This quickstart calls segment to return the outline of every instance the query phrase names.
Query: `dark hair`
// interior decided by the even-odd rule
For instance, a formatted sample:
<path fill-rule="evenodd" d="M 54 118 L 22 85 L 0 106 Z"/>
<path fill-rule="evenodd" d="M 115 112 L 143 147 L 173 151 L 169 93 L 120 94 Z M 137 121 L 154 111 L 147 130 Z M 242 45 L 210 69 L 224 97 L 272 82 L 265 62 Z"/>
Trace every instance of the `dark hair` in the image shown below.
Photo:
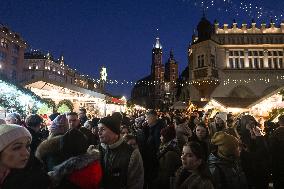
<path fill-rule="evenodd" d="M 85 108 L 80 108 L 79 111 L 81 111 L 85 113 L 87 112 Z"/>
<path fill-rule="evenodd" d="M 132 140 L 138 141 L 137 140 L 136 136 L 129 134 L 125 135 L 124 138 L 125 142 L 129 142 L 127 141 Z"/>
<path fill-rule="evenodd" d="M 25 121 L 28 127 L 34 127 L 41 126 L 39 125 L 43 122 L 43 118 L 41 117 L 37 114 L 33 114 L 29 116 L 25 119 L 27 120 Z"/>
<path fill-rule="evenodd" d="M 207 164 L 207 155 L 205 150 L 200 144 L 200 143 L 192 141 L 185 144 L 184 147 L 189 147 L 192 153 L 199 159 L 201 159 L 201 163 L 197 170 L 200 176 L 204 178 L 211 179 L 211 177 Z"/>
<path fill-rule="evenodd" d="M 78 118 L 78 114 L 75 112 L 69 112 L 68 111 L 67 116 L 77 116 Z"/>
<path fill-rule="evenodd" d="M 209 136 L 209 130 L 205 123 L 206 122 L 201 121 L 203 122 L 198 123 L 195 128 L 195 132 L 197 127 L 201 127 L 205 129 L 206 129 L 206 134 L 205 138 L 208 138 Z"/>
<path fill-rule="evenodd" d="M 116 120 L 121 123 L 123 118 L 123 115 L 119 112 L 114 112 L 112 115 L 112 117 Z"/>
<path fill-rule="evenodd" d="M 157 116 L 157 112 L 155 110 L 151 109 L 145 114 L 148 115 Z"/>
<path fill-rule="evenodd" d="M 49 117 L 49 118 L 52 122 L 59 114 L 60 116 L 60 113 L 56 113 L 58 112 L 51 114 Z"/>
<path fill-rule="evenodd" d="M 123 129 L 128 129 L 128 132 L 130 130 L 128 126 L 124 125 L 123 124 L 120 128 L 121 132 Z"/>

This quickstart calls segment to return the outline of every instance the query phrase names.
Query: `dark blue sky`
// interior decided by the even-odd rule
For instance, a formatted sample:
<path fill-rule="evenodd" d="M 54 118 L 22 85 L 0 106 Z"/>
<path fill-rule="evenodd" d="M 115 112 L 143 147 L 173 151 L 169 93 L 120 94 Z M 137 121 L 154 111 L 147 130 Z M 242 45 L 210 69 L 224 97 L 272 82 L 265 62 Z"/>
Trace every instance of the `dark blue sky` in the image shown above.
<path fill-rule="evenodd" d="M 206 16 L 212 23 L 215 18 L 222 24 L 226 23 L 231 24 L 234 18 L 240 24 L 245 22 L 249 24 L 254 17 L 258 24 L 264 21 L 268 23 L 272 17 L 276 23 L 283 19 L 284 0 L 274 0 L 272 5 L 269 0 L 252 1 L 248 0 L 207 0 L 203 1 L 195 0 L 75 0 L 2 0 L 0 8 L 0 22 L 9 26 L 12 30 L 21 34 L 31 48 L 51 52 L 57 59 L 62 52 L 65 57 L 65 61 L 70 67 L 75 68 L 81 73 L 91 75 L 95 78 L 99 78 L 99 70 L 102 65 L 106 66 L 109 79 L 121 81 L 135 81 L 149 74 L 151 62 L 151 50 L 157 33 L 163 46 L 163 63 L 168 59 L 170 49 L 174 49 L 174 55 L 179 64 L 180 73 L 187 65 L 187 49 L 190 42 L 193 30 L 198 23 L 202 15 L 202 10 L 205 9 Z M 120 85 L 114 84 L 107 87 L 113 94 L 130 96 L 132 85 Z"/>

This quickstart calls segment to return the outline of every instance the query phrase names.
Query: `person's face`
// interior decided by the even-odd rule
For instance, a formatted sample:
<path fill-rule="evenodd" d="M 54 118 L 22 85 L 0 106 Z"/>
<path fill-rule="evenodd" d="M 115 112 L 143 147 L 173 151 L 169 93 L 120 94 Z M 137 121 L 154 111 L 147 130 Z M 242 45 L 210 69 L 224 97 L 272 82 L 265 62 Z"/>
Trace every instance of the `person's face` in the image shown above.
<path fill-rule="evenodd" d="M 224 122 L 221 118 L 217 117 L 215 117 L 215 120 L 217 124 L 223 124 Z"/>
<path fill-rule="evenodd" d="M 80 110 L 78 114 L 79 118 L 82 118 L 86 116 L 86 113 L 84 111 Z"/>
<path fill-rule="evenodd" d="M 122 136 L 120 137 L 123 137 L 129 133 L 128 129 L 127 128 L 123 128 L 121 131 L 120 135 Z"/>
<path fill-rule="evenodd" d="M 0 154 L 0 162 L 1 166 L 2 166 L 9 169 L 17 169 L 24 168 L 26 165 L 29 159 L 30 155 L 30 142 L 31 142 L 29 137 L 23 137 L 16 140 L 7 146 Z"/>
<path fill-rule="evenodd" d="M 100 141 L 100 142 L 108 145 L 112 144 L 117 140 L 118 136 L 114 133 L 107 127 L 104 124 L 100 123 L 98 125 L 98 133 Z"/>
<path fill-rule="evenodd" d="M 161 143 L 165 143 L 164 137 L 161 135 L 160 137 Z"/>
<path fill-rule="evenodd" d="M 76 115 L 69 115 L 67 116 L 69 127 L 70 129 L 77 128 L 79 127 L 80 123 L 80 121 Z"/>
<path fill-rule="evenodd" d="M 198 119 L 199 117 L 199 113 L 197 112 L 193 112 L 193 116 L 197 117 Z"/>
<path fill-rule="evenodd" d="M 128 140 L 127 144 L 128 144 L 134 148 L 135 149 L 139 148 L 138 147 L 137 143 L 135 139 L 132 139 Z"/>
<path fill-rule="evenodd" d="M 146 116 L 146 120 L 149 126 L 150 125 L 151 125 L 155 123 L 157 119 L 158 118 L 154 115 L 148 115 Z"/>
<path fill-rule="evenodd" d="M 183 168 L 190 170 L 194 170 L 198 168 L 201 164 L 202 160 L 197 158 L 192 152 L 189 146 L 184 146 L 183 149 L 182 155 L 181 157 Z"/>
<path fill-rule="evenodd" d="M 196 135 L 200 141 L 201 140 L 204 139 L 206 136 L 206 128 L 198 126 L 196 128 Z"/>
<path fill-rule="evenodd" d="M 6 124 L 17 124 L 17 119 L 9 117 L 7 117 L 5 118 Z"/>

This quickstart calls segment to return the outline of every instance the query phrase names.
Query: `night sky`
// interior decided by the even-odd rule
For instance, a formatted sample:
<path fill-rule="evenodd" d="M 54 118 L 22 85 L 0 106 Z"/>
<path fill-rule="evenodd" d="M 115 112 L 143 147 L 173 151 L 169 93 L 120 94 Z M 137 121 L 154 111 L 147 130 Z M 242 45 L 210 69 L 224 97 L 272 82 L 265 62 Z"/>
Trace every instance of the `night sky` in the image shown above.
<path fill-rule="evenodd" d="M 221 26 L 224 22 L 231 25 L 234 18 L 239 25 L 243 23 L 250 23 L 253 17 L 259 26 L 262 22 L 269 23 L 272 18 L 278 25 L 284 18 L 284 0 L 278 0 L 260 0 L 256 1 L 242 0 L 211 0 L 205 1 L 193 0 L 78 0 L 2 0 L 0 8 L 0 22 L 21 35 L 29 44 L 29 48 L 52 53 L 56 60 L 62 52 L 66 64 L 84 74 L 90 75 L 94 78 L 99 78 L 99 71 L 102 65 L 108 69 L 108 79 L 123 81 L 136 81 L 150 73 L 151 57 L 151 50 L 158 34 L 163 47 L 163 63 L 169 58 L 169 50 L 173 49 L 175 58 L 179 63 L 179 73 L 187 66 L 187 50 L 193 32 L 201 17 L 204 9 L 207 18 L 212 22 L 217 19 Z M 106 86 L 113 95 L 124 95 L 130 98 L 131 85 L 110 84 Z"/>

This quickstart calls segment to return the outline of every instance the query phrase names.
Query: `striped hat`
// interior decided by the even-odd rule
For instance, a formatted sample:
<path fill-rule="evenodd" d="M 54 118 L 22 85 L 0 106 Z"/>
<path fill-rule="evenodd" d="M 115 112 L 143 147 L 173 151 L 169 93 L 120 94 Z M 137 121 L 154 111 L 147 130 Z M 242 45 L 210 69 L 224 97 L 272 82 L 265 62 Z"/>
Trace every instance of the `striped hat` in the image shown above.
<path fill-rule="evenodd" d="M 0 127 L 0 152 L 2 152 L 4 148 L 5 148 L 14 141 L 20 138 L 25 137 L 30 137 L 28 138 L 32 139 L 32 137 L 29 131 L 25 128 L 21 126 L 13 124 L 1 124 Z"/>

